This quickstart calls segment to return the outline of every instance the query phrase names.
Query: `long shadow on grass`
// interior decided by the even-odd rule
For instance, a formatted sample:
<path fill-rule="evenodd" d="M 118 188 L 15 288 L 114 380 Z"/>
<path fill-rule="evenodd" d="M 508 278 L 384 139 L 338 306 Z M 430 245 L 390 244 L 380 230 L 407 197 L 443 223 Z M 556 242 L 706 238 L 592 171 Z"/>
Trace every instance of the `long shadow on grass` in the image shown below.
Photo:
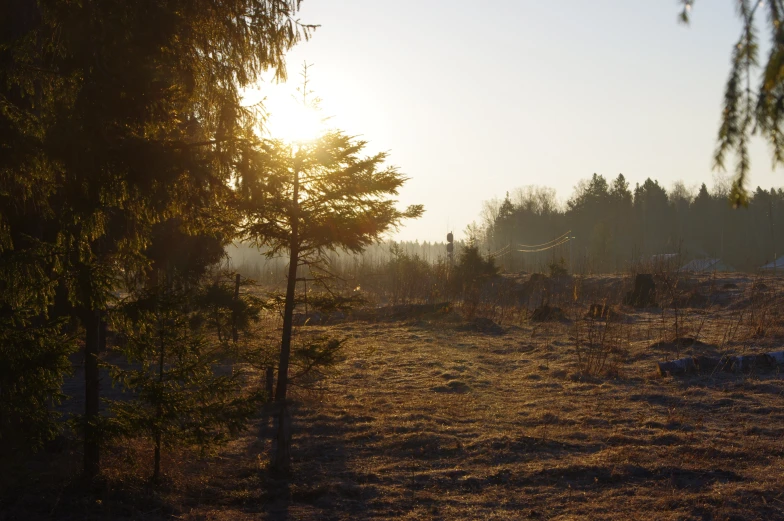
<path fill-rule="evenodd" d="M 20 451 L 10 454 L 5 450 L 0 455 L 0 521 L 23 520 L 29 521 L 92 519 L 147 519 L 151 521 L 159 519 L 168 519 L 177 512 L 146 480 L 125 480 L 122 487 L 112 487 L 107 480 L 99 480 L 91 485 L 84 484 L 77 470 L 82 462 L 76 451 L 78 443 L 65 441 L 65 449 L 57 452 L 47 451 L 31 454 Z"/>
<path fill-rule="evenodd" d="M 327 519 L 335 518 L 400 517 L 416 509 L 432 512 L 482 506 L 487 497 L 507 497 L 503 510 L 513 513 L 527 512 L 530 507 L 524 498 L 519 498 L 520 490 L 535 491 L 540 496 L 548 490 L 558 493 L 569 493 L 573 490 L 593 491 L 611 488 L 671 489 L 702 493 L 715 485 L 744 482 L 745 478 L 731 470 L 716 468 L 694 470 L 677 465 L 660 465 L 656 463 L 599 466 L 558 460 L 577 453 L 588 456 L 600 450 L 604 445 L 541 440 L 528 437 L 496 437 L 462 445 L 448 443 L 449 433 L 430 430 L 381 434 L 372 416 L 363 415 L 363 410 L 348 410 L 319 405 L 312 408 L 301 404 L 293 408 L 293 474 L 287 478 L 267 477 L 266 501 L 260 508 L 266 519 L 287 521 L 296 518 Z M 528 465 L 514 465 L 543 455 L 554 458 L 552 467 L 531 471 Z"/>
<path fill-rule="evenodd" d="M 292 407 L 292 473 L 288 476 L 268 474 L 265 480 L 267 502 L 261 508 L 269 520 L 284 521 L 304 515 L 326 520 L 338 514 L 350 513 L 354 516 L 365 516 L 371 508 L 368 501 L 376 496 L 373 479 L 369 479 L 368 474 L 353 471 L 347 463 L 352 458 L 361 458 L 361 452 L 348 447 L 348 440 L 356 441 L 355 436 L 365 430 L 357 425 L 366 424 L 367 417 L 349 414 L 331 415 L 322 409 L 311 409 L 304 405 L 294 403 Z M 262 427 L 262 431 L 268 438 L 274 435 L 274 422 L 266 420 L 267 425 Z"/>
<path fill-rule="evenodd" d="M 504 467 L 482 478 L 475 477 L 466 479 L 461 476 L 444 475 L 430 481 L 430 485 L 445 491 L 468 493 L 480 493 L 482 489 L 493 487 L 504 487 L 516 490 L 526 489 L 589 490 L 608 487 L 641 487 L 649 488 L 664 485 L 675 490 L 703 491 L 717 484 L 736 483 L 744 481 L 743 477 L 731 471 L 723 470 L 693 470 L 675 466 L 665 466 L 652 468 L 631 464 L 614 467 L 583 465 L 557 466 L 531 473 L 519 473 Z"/>

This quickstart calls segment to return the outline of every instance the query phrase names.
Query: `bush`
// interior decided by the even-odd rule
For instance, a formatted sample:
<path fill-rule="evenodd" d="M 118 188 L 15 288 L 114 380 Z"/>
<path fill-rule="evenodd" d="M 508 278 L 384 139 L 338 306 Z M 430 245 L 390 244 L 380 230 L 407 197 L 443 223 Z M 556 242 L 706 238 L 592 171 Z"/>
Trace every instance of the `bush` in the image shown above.
<path fill-rule="evenodd" d="M 624 345 L 622 325 L 607 319 L 603 320 L 599 318 L 589 315 L 589 318 L 575 321 L 575 340 L 578 371 L 580 375 L 592 377 L 617 375 L 620 369 L 620 363 L 624 360 L 627 351 Z"/>
<path fill-rule="evenodd" d="M 432 275 L 432 268 L 430 264 L 416 254 L 410 255 L 402 250 L 397 244 L 393 244 L 389 251 L 392 257 L 383 270 L 383 277 L 386 282 L 386 288 L 392 304 L 407 304 L 419 300 L 429 300 L 433 286 Z"/>
<path fill-rule="evenodd" d="M 568 275 L 568 271 L 565 264 L 565 261 L 562 257 L 558 262 L 554 261 L 549 264 L 548 266 L 551 278 L 563 277 Z"/>
<path fill-rule="evenodd" d="M 451 274 L 450 283 L 451 294 L 461 296 L 463 301 L 463 311 L 466 318 L 473 319 L 478 310 L 482 295 L 482 289 L 487 281 L 498 274 L 498 270 L 492 258 L 484 259 L 476 246 L 471 245 L 463 249 Z"/>
<path fill-rule="evenodd" d="M 466 246 L 460 254 L 457 263 L 452 273 L 452 280 L 464 289 L 490 277 L 493 277 L 498 274 L 498 268 L 492 258 L 485 259 L 479 252 L 479 248 L 475 246 Z"/>
<path fill-rule="evenodd" d="M 478 284 L 498 274 L 499 270 L 492 258 L 483 258 L 479 252 L 478 247 L 472 245 L 464 248 L 460 254 L 458 261 L 454 267 L 451 278 L 454 288 L 464 292 L 478 286 Z"/>

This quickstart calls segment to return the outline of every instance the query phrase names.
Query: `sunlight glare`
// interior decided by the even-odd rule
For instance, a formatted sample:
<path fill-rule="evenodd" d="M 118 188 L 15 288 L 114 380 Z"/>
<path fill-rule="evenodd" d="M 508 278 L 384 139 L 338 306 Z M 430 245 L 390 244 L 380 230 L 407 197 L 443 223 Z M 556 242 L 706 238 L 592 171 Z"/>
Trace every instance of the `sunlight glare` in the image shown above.
<path fill-rule="evenodd" d="M 324 127 L 322 118 L 318 111 L 306 106 L 289 96 L 277 98 L 267 98 L 264 103 L 265 108 L 268 115 L 264 134 L 274 139 L 279 139 L 294 144 L 298 144 L 314 140 L 323 133 Z"/>

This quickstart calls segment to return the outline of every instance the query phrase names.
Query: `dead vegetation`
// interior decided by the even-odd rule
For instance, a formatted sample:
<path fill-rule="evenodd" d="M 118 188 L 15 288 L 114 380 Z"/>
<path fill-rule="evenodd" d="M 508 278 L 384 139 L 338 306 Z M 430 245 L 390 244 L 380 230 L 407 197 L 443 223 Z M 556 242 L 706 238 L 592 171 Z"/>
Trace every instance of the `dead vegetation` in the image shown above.
<path fill-rule="evenodd" d="M 299 330 L 303 340 L 328 336 L 347 338 L 342 359 L 330 376 L 298 389 L 294 417 L 294 473 L 288 477 L 270 475 L 266 467 L 272 429 L 263 415 L 244 436 L 213 454 L 172 453 L 160 491 L 153 491 L 145 480 L 143 445 L 130 442 L 111 447 L 102 486 L 89 500 L 72 494 L 70 486 L 77 467 L 77 446 L 67 441 L 23 465 L 28 470 L 4 475 L 0 519 L 166 519 L 213 520 L 258 519 L 626 519 L 763 520 L 784 518 L 781 438 L 784 433 L 784 386 L 777 364 L 750 364 L 732 372 L 716 369 L 662 377 L 656 364 L 680 357 L 722 357 L 780 350 L 783 320 L 780 281 L 734 274 L 726 277 L 685 276 L 678 297 L 697 290 L 709 300 L 691 308 L 687 298 L 678 309 L 623 306 L 622 301 L 634 280 L 608 276 L 578 279 L 549 301 L 558 303 L 565 320 L 536 321 L 525 303 L 499 313 L 495 304 L 477 304 L 469 321 L 462 319 L 459 305 L 400 309 L 359 319 L 348 317 L 334 324 L 311 323 Z M 18 478 L 33 471 L 34 481 Z"/>

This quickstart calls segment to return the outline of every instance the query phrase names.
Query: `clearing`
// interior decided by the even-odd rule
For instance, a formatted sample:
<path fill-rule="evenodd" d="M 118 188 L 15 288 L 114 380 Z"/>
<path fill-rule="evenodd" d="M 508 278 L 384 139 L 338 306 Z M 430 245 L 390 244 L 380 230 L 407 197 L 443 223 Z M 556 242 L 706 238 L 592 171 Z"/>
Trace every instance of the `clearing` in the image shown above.
<path fill-rule="evenodd" d="M 330 335 L 349 338 L 344 357 L 330 378 L 295 393 L 292 477 L 273 477 L 265 470 L 269 445 L 267 421 L 262 417 L 243 436 L 205 458 L 182 451 L 164 457 L 165 484 L 155 493 L 143 481 L 149 473 L 149 447 L 138 441 L 110 447 L 104 461 L 106 484 L 94 502 L 75 499 L 73 482 L 55 486 L 57 474 L 78 468 L 78 446 L 39 459 L 39 483 L 20 484 L 0 502 L 0 519 L 183 519 L 187 520 L 324 519 L 543 519 L 784 520 L 784 400 L 784 384 L 776 366 L 735 372 L 717 370 L 684 376 L 658 375 L 656 362 L 692 355 L 718 356 L 780 350 L 783 333 L 779 281 L 734 274 L 723 278 L 695 277 L 682 287 L 683 298 L 662 308 L 638 309 L 617 305 L 630 282 L 608 276 L 585 281 L 579 303 L 562 298 L 565 319 L 537 323 L 509 311 L 499 325 L 487 319 L 469 321 L 449 310 L 400 319 L 360 320 L 298 328 L 298 335 Z M 610 325 L 581 318 L 593 302 L 616 303 L 617 317 Z M 699 339 L 696 343 L 673 342 L 678 315 L 678 336 Z M 604 356 L 604 365 L 586 375 L 586 366 Z M 590 338 L 604 340 L 591 351 L 583 343 Z"/>

